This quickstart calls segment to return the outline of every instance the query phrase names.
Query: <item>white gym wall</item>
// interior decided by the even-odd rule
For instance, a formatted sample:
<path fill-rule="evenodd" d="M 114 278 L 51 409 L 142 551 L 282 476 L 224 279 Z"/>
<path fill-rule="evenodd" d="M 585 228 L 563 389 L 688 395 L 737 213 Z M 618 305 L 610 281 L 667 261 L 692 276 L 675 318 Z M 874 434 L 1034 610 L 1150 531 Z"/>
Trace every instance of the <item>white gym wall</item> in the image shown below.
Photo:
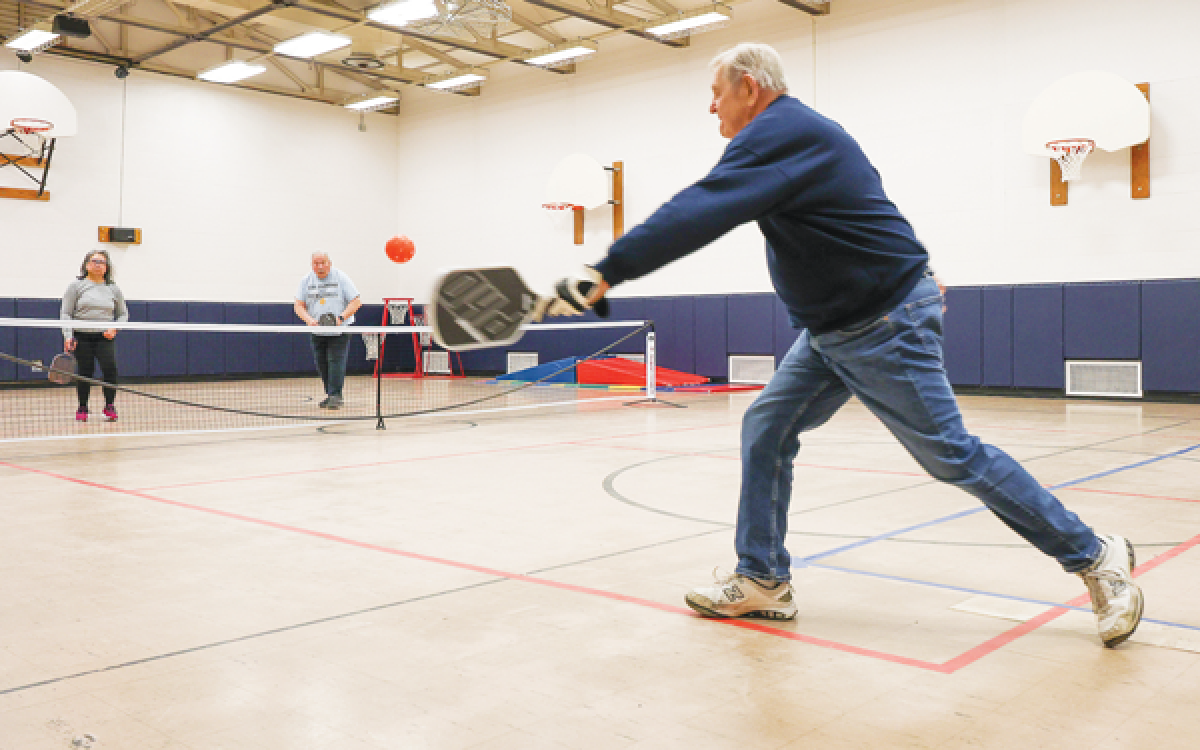
<path fill-rule="evenodd" d="M 540 208 L 545 180 L 559 158 L 576 151 L 626 163 L 626 227 L 631 227 L 714 164 L 725 145 L 708 110 L 709 58 L 743 39 L 770 42 L 784 54 L 793 93 L 839 121 L 859 140 L 883 176 L 886 188 L 928 246 L 945 281 L 955 285 L 1200 277 L 1200 227 L 1193 218 L 1200 193 L 1200 49 L 1192 38 L 1200 23 L 1200 3 L 1180 0 L 1133 5 L 1124 0 L 833 0 L 833 14 L 814 19 L 773 0 L 752 0 L 735 6 L 735 24 L 724 30 L 696 36 L 690 49 L 675 49 L 621 34 L 604 38 L 598 55 L 569 77 L 509 64 L 495 66 L 482 96 L 470 98 L 406 88 L 400 116 L 368 115 L 368 132 L 357 132 L 357 115 L 335 107 L 136 71 L 129 77 L 123 224 L 145 229 L 145 244 L 115 251 L 121 283 L 131 298 L 236 301 L 287 301 L 313 250 L 328 249 L 372 302 L 388 294 L 424 297 L 439 268 L 485 264 L 515 265 L 540 286 L 601 256 L 612 236 L 608 208 L 588 212 L 586 245 L 574 247 L 567 216 L 552 217 Z M 97 226 L 117 224 L 122 85 L 110 67 L 41 55 L 26 69 L 60 86 L 80 111 L 80 136 L 60 141 L 50 176 L 48 204 L 0 199 L 0 241 L 10 270 L 0 278 L 0 296 L 58 297 L 95 239 Z M 1042 87 L 1064 75 L 1086 69 L 1106 70 L 1152 86 L 1151 199 L 1129 199 L 1128 151 L 1092 154 L 1065 207 L 1049 206 L 1049 163 L 1021 152 L 1018 135 L 1025 108 Z M 709 248 L 655 275 L 619 288 L 621 295 L 670 295 L 769 290 L 760 237 L 755 227 L 744 227 Z M 382 242 L 400 232 L 417 241 L 417 259 L 402 267 L 385 261 Z M 0 67 L 13 69 L 17 61 L 5 51 Z"/>
<path fill-rule="evenodd" d="M 1200 193 L 1200 108 L 1200 48 L 1193 40 L 1200 23 L 1200 3 L 1182 0 L 1134 5 L 1116 0 L 918 0 L 832 0 L 832 15 L 815 19 L 771 0 L 736 5 L 733 26 L 694 38 L 690 49 L 676 50 L 627 36 L 605 38 L 599 54 L 570 77 L 507 66 L 497 67 L 481 98 L 468 100 L 418 92 L 401 105 L 399 225 L 417 240 L 421 273 L 437 264 L 509 264 L 519 266 L 543 286 L 558 273 L 600 257 L 612 237 L 607 209 L 588 212 L 585 246 L 573 246 L 569 225 L 553 227 L 539 207 L 544 181 L 557 160 L 575 150 L 626 163 L 627 228 L 709 169 L 724 148 L 709 107 L 707 60 L 736 41 L 767 41 L 783 53 L 793 94 L 845 125 L 883 175 L 885 187 L 931 250 L 936 268 L 948 283 L 960 285 L 1190 277 L 1200 276 L 1200 228 L 1193 218 Z M 1091 155 L 1066 207 L 1049 206 L 1049 161 L 1025 155 L 1018 140 L 1025 108 L 1043 87 L 1066 74 L 1099 68 L 1151 86 L 1153 129 L 1151 144 L 1152 198 L 1140 201 L 1130 199 L 1128 151 Z M 760 234 L 749 226 L 666 270 L 618 289 L 620 295 L 675 295 L 769 290 Z M 454 221 L 444 219 L 449 200 L 461 207 Z"/>
<path fill-rule="evenodd" d="M 79 114 L 79 136 L 59 140 L 51 165 L 48 202 L 0 200 L 0 240 L 7 272 L 0 276 L 0 297 L 58 297 L 77 273 L 85 251 L 104 246 L 112 253 L 120 285 L 131 300 L 291 301 L 314 251 L 329 251 L 336 267 L 346 269 L 369 301 L 394 293 L 401 270 L 384 258 L 381 244 L 396 232 L 396 117 L 367 115 L 367 132 L 358 131 L 358 114 L 324 104 L 135 71 L 128 79 L 122 226 L 143 228 L 143 245 L 126 246 L 98 244 L 96 227 L 118 225 L 121 172 L 122 82 L 113 76 L 113 67 L 40 55 L 23 70 L 44 77 L 64 91 Z M 15 68 L 15 58 L 5 49 L 0 65 Z M 10 173 L 1 184 L 29 188 Z"/>

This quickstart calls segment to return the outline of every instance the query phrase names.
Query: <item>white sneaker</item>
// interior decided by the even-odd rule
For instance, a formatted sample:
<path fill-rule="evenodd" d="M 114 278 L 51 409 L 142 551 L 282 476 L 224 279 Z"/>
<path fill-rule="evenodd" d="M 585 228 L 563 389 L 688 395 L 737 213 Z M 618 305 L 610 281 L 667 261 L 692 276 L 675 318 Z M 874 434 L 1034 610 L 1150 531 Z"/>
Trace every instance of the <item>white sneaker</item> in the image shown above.
<path fill-rule="evenodd" d="M 1114 535 L 1102 535 L 1101 539 L 1105 545 L 1104 553 L 1091 569 L 1079 574 L 1087 586 L 1098 625 L 1099 634 L 1106 646 L 1112 648 L 1123 642 L 1132 635 L 1140 623 L 1144 604 L 1142 590 L 1131 578 L 1131 570 L 1136 564 L 1134 549 L 1127 539 Z"/>
<path fill-rule="evenodd" d="M 760 617 L 769 619 L 790 620 L 796 617 L 797 612 L 792 585 L 787 582 L 781 582 L 771 589 L 754 579 L 735 573 L 723 577 L 714 571 L 717 586 L 695 588 L 686 595 L 685 600 L 689 607 L 705 617 Z"/>

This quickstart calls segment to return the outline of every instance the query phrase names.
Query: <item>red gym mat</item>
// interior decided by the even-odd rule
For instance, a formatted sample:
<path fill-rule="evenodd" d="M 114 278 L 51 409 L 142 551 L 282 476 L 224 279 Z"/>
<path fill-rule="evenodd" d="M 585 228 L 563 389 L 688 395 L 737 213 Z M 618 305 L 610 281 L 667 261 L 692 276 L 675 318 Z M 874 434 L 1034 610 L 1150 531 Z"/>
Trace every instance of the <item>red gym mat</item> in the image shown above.
<path fill-rule="evenodd" d="M 618 357 L 609 359 L 582 361 L 577 367 L 577 382 L 581 384 L 602 385 L 630 385 L 645 386 L 645 364 Z M 661 367 L 656 367 L 656 386 L 667 386 L 698 385 L 709 382 L 706 377 Z"/>

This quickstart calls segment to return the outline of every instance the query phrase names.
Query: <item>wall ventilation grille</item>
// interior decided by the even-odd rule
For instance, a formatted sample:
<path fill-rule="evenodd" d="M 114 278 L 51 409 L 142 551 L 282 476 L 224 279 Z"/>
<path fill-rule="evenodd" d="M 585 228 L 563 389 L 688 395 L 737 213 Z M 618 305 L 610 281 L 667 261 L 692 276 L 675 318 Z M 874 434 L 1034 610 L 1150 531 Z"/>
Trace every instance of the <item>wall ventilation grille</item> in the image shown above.
<path fill-rule="evenodd" d="M 1066 361 L 1066 395 L 1139 398 L 1143 396 L 1142 385 L 1142 363 L 1138 361 Z"/>
<path fill-rule="evenodd" d="M 766 384 L 775 372 L 775 360 L 773 356 L 761 356 L 731 355 L 728 359 L 729 383 Z"/>

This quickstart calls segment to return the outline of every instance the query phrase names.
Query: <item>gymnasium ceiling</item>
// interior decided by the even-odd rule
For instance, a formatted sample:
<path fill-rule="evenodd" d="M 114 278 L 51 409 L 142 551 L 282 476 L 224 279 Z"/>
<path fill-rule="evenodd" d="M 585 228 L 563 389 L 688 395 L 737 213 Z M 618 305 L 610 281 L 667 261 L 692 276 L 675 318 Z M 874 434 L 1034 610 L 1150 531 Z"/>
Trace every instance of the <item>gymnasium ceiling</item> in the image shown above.
<path fill-rule="evenodd" d="M 40 21 L 46 21 L 70 7 L 82 9 L 92 24 L 90 38 L 64 38 L 40 54 L 64 56 L 188 78 L 227 59 L 255 60 L 267 67 L 267 73 L 227 85 L 338 105 L 370 93 L 401 95 L 406 87 L 425 84 L 456 73 L 486 70 L 499 65 L 529 65 L 524 60 L 555 46 L 582 39 L 602 44 L 605 37 L 632 34 L 647 44 L 687 47 L 691 37 L 662 39 L 644 31 L 649 21 L 667 21 L 681 13 L 711 7 L 713 3 L 694 0 L 485 0 L 511 9 L 511 20 L 494 25 L 461 25 L 456 28 L 397 28 L 369 20 L 365 14 L 381 3 L 377 0 L 64 0 L 0 0 L 0 39 L 10 40 Z M 274 45 L 309 31 L 335 32 L 352 38 L 353 45 L 308 60 L 273 53 Z M 830 3 L 805 0 L 776 0 L 804 14 L 827 15 Z M 543 70 L 546 77 L 574 74 L 574 64 Z M 471 96 L 481 93 L 478 86 L 455 93 Z M 743 0 L 725 1 L 725 9 Z M 435 0 L 444 11 L 446 0 Z"/>

